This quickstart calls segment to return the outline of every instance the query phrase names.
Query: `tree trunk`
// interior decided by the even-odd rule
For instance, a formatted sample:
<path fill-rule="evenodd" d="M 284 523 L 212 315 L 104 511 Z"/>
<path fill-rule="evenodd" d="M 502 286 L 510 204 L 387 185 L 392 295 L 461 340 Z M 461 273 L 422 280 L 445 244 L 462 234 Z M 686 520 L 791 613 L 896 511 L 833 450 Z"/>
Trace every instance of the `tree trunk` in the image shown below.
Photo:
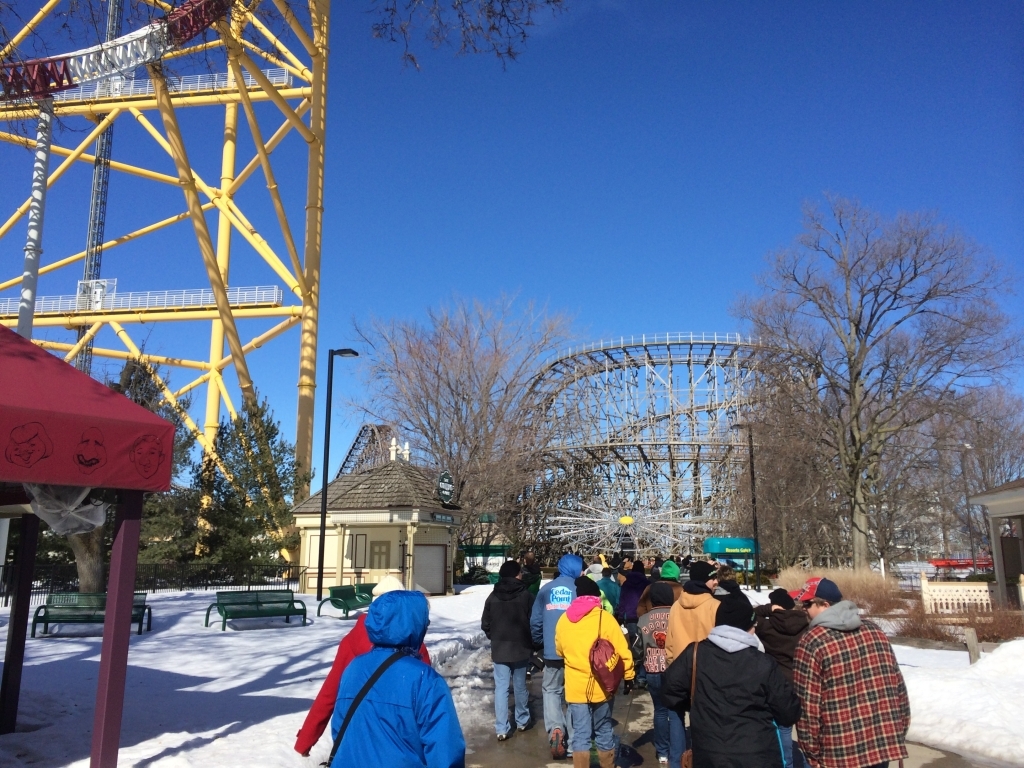
<path fill-rule="evenodd" d="M 79 578 L 79 593 L 98 593 L 105 592 L 103 545 L 104 541 L 104 527 L 101 526 L 89 533 L 69 535 L 68 542 L 74 554 Z"/>
<path fill-rule="evenodd" d="M 853 501 L 851 519 L 851 528 L 853 563 L 854 568 L 858 570 L 869 568 L 868 543 L 868 518 L 861 501 L 855 498 Z"/>

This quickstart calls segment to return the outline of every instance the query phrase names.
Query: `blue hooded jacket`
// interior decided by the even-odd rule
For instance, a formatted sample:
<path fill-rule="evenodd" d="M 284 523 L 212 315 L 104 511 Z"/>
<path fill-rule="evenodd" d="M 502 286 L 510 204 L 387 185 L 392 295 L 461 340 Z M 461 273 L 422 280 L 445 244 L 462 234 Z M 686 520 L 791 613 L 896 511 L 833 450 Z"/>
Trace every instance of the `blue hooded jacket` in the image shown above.
<path fill-rule="evenodd" d="M 334 740 L 352 702 L 370 676 L 399 648 L 410 654 L 400 659 L 384 672 L 355 711 L 331 768 L 348 768 L 352 766 L 387 766 L 391 768 L 465 768 L 465 742 L 449 688 L 441 675 L 415 656 L 429 625 L 429 606 L 421 592 L 395 591 L 379 596 L 370 606 L 365 625 L 374 649 L 352 660 L 342 677 L 331 725 L 331 733 Z"/>
<path fill-rule="evenodd" d="M 531 632 L 534 645 L 544 644 L 543 654 L 545 661 L 561 662 L 561 658 L 555 651 L 554 639 L 556 624 L 572 602 L 576 597 L 575 579 L 580 576 L 583 566 L 582 558 L 573 554 L 565 554 L 558 561 L 559 576 L 540 588 L 533 605 L 531 616 Z"/>

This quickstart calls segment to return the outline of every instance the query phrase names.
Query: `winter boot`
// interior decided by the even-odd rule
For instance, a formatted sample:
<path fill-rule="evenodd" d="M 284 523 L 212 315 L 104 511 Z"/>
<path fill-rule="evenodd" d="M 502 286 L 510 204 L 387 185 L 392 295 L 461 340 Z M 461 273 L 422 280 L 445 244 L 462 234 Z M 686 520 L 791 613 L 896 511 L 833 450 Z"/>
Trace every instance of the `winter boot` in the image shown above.
<path fill-rule="evenodd" d="M 564 732 L 559 728 L 553 728 L 549 737 L 549 744 L 551 751 L 552 759 L 564 759 L 566 756 L 566 742 Z"/>
<path fill-rule="evenodd" d="M 590 754 L 588 750 L 584 752 L 573 752 L 573 768 L 590 768 Z"/>
<path fill-rule="evenodd" d="M 599 764 L 601 768 L 614 768 L 616 750 L 606 750 L 608 751 L 598 750 Z"/>

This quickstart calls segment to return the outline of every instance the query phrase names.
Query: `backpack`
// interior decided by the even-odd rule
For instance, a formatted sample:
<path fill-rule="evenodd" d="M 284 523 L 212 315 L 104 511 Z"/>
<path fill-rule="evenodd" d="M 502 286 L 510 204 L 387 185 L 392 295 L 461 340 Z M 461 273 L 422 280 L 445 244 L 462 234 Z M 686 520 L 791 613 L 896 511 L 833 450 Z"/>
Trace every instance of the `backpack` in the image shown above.
<path fill-rule="evenodd" d="M 604 609 L 600 608 L 598 637 L 591 646 L 589 657 L 592 675 L 591 681 L 588 685 L 587 698 L 591 700 L 592 686 L 596 683 L 607 696 L 614 695 L 623 679 L 625 673 L 623 660 L 610 641 L 601 636 L 601 623 L 603 619 Z"/>

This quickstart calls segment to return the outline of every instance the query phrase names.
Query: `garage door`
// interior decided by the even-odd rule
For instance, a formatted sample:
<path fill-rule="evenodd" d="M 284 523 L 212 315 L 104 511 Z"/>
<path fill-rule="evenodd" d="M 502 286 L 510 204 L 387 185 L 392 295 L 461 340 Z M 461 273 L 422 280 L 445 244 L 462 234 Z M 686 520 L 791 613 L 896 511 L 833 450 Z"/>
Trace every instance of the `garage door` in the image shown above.
<path fill-rule="evenodd" d="M 415 586 L 433 594 L 444 594 L 445 590 L 446 560 L 446 545 L 415 545 L 413 571 Z"/>

